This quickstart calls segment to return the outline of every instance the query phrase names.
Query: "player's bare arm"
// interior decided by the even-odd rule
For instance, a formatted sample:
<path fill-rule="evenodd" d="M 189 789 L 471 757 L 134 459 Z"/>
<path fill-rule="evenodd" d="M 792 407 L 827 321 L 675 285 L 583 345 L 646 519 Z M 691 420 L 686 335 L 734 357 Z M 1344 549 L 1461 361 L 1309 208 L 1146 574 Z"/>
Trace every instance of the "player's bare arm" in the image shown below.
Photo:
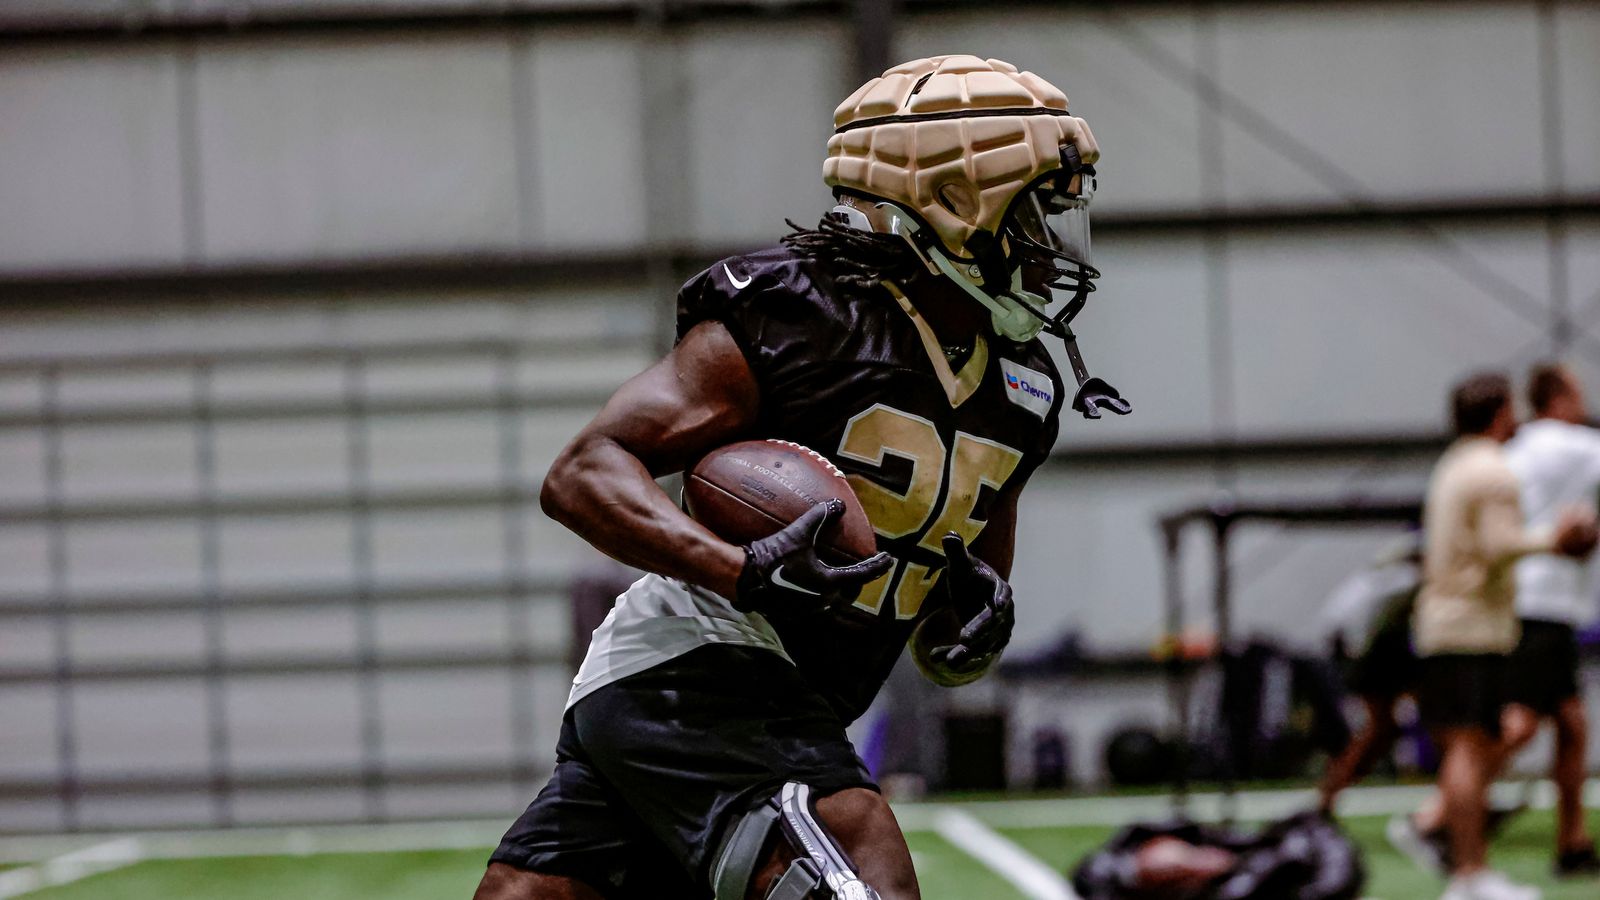
<path fill-rule="evenodd" d="M 721 324 L 709 322 L 695 326 L 664 358 L 620 387 L 592 422 L 581 431 L 554 461 L 540 493 L 542 510 L 600 550 L 629 565 L 693 583 L 731 598 L 745 561 L 744 550 L 720 539 L 684 513 L 656 483 L 655 477 L 680 471 L 697 457 L 750 431 L 760 401 L 757 384 L 735 342 Z"/>

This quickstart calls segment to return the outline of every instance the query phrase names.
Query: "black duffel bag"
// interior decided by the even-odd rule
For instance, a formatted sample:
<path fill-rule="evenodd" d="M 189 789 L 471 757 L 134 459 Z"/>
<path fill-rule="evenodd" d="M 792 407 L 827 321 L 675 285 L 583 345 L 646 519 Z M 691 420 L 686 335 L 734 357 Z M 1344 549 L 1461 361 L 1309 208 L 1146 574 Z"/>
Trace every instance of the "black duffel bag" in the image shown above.
<path fill-rule="evenodd" d="M 1162 825 L 1138 824 L 1125 828 L 1100 849 L 1079 863 L 1071 877 L 1075 891 L 1085 900 L 1355 900 L 1366 881 L 1359 850 L 1335 823 L 1315 812 L 1304 812 L 1269 825 L 1256 833 L 1247 835 L 1229 829 L 1185 822 Z"/>

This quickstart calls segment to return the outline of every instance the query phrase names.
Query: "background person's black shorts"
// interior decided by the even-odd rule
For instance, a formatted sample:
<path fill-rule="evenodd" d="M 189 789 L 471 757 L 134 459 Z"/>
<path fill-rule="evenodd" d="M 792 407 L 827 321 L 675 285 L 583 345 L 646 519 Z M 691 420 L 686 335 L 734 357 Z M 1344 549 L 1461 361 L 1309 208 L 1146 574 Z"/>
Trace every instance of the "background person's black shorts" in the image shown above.
<path fill-rule="evenodd" d="M 1397 617 L 1377 631 L 1363 652 L 1349 663 L 1344 674 L 1345 686 L 1352 692 L 1362 697 L 1393 698 L 1414 691 L 1420 676 L 1420 663 L 1411 644 L 1411 630 L 1408 617 Z"/>
<path fill-rule="evenodd" d="M 1449 728 L 1478 727 L 1496 739 L 1500 734 L 1500 716 L 1506 701 L 1505 675 L 1509 657 L 1502 654 L 1448 654 L 1422 657 L 1420 676 L 1415 694 L 1422 722 L 1430 730 Z"/>
<path fill-rule="evenodd" d="M 567 711 L 558 742 L 556 768 L 551 780 L 506 834 L 489 860 L 548 874 L 575 878 L 611 897 L 709 897 L 710 860 L 730 819 L 792 780 L 810 784 L 820 796 L 851 787 L 875 787 L 830 706 L 806 684 L 795 667 L 772 651 L 729 645 L 709 645 L 594 691 Z"/>
<path fill-rule="evenodd" d="M 1510 657 L 1508 680 L 1508 702 L 1528 707 L 1541 715 L 1553 715 L 1564 700 L 1578 695 L 1578 649 L 1575 630 L 1569 625 L 1547 621 L 1524 619 L 1522 623 L 1522 634 L 1518 645 Z"/>

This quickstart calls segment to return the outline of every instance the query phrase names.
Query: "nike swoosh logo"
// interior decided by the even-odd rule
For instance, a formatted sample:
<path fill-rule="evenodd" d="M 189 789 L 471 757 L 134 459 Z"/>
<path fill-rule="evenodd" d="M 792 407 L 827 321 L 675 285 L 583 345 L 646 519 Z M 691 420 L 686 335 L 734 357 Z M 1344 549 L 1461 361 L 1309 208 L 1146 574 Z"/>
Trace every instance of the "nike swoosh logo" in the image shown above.
<path fill-rule="evenodd" d="M 736 290 L 741 290 L 747 287 L 753 281 L 753 276 L 746 277 L 742 281 L 734 275 L 728 266 L 724 263 L 724 269 L 728 279 Z"/>
<path fill-rule="evenodd" d="M 771 582 L 776 586 L 814 596 L 820 596 L 820 592 L 808 589 L 792 582 L 782 576 L 784 566 L 781 565 L 771 573 L 770 578 Z"/>

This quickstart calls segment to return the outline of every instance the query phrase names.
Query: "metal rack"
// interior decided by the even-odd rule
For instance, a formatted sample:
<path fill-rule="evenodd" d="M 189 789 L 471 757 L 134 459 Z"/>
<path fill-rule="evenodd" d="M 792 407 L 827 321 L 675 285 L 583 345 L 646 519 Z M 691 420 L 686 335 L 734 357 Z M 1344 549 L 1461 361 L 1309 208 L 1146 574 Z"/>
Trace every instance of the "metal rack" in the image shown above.
<path fill-rule="evenodd" d="M 1420 527 L 1422 507 L 1419 497 L 1380 498 L 1361 496 L 1319 499 L 1244 499 L 1225 494 L 1207 503 L 1186 507 L 1161 516 L 1157 521 L 1164 547 L 1164 601 L 1167 635 L 1176 641 L 1185 630 L 1182 582 L 1182 535 L 1195 524 L 1210 531 L 1212 538 L 1212 611 L 1217 652 L 1226 652 L 1233 635 L 1233 585 L 1231 577 L 1231 539 L 1241 525 L 1264 524 L 1322 528 L 1371 526 Z M 1172 779 L 1174 811 L 1181 814 L 1187 810 L 1188 786 L 1189 685 L 1197 670 L 1173 646 L 1167 654 L 1167 690 L 1170 726 L 1179 747 Z M 1224 765 L 1221 782 L 1223 818 L 1230 823 L 1236 814 L 1236 784 L 1232 771 Z"/>

